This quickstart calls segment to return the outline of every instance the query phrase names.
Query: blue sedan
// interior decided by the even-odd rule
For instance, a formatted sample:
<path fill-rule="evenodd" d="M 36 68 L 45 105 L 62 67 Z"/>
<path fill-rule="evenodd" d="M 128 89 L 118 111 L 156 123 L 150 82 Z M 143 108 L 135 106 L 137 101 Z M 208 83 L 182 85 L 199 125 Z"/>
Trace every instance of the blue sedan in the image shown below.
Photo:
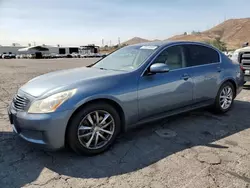
<path fill-rule="evenodd" d="M 204 107 L 210 106 L 218 113 L 225 113 L 232 107 L 235 97 L 241 92 L 244 82 L 243 73 L 238 63 L 233 62 L 221 52 L 206 44 L 194 42 L 155 42 L 126 46 L 114 52 L 91 66 L 53 72 L 34 78 L 20 88 L 12 101 L 8 110 L 10 121 L 14 131 L 25 140 L 52 149 L 58 149 L 64 147 L 66 143 L 77 153 L 91 155 L 100 153 L 108 149 L 115 141 L 118 134 L 135 126 L 184 112 Z"/>

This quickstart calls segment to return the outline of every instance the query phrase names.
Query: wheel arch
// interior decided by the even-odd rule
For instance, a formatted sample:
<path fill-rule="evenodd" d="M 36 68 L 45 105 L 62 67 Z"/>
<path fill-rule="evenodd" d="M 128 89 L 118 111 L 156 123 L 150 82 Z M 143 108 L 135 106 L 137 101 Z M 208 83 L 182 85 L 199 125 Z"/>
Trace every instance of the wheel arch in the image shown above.
<path fill-rule="evenodd" d="M 237 88 L 236 81 L 232 78 L 228 78 L 224 80 L 220 86 L 221 89 L 221 86 L 227 82 L 231 83 L 234 87 L 234 97 L 236 97 L 237 92 Z"/>
<path fill-rule="evenodd" d="M 67 125 L 65 133 L 65 144 L 67 144 L 67 134 L 70 122 L 71 122 L 75 114 L 76 114 L 80 111 L 85 107 L 88 105 L 95 103 L 102 102 L 106 103 L 110 105 L 116 109 L 120 117 L 121 121 L 121 130 L 123 133 L 126 129 L 125 124 L 126 126 L 125 118 L 125 114 L 120 104 L 116 101 L 109 98 L 96 98 L 98 99 L 93 99 L 86 101 L 82 104 L 77 107 L 73 112 L 70 117 L 67 123 Z"/>

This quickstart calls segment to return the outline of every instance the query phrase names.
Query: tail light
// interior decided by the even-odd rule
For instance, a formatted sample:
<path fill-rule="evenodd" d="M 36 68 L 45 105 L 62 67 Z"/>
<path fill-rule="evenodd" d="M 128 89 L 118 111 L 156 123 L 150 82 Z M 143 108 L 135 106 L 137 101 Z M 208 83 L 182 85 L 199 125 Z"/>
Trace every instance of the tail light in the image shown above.
<path fill-rule="evenodd" d="M 240 63 L 240 68 L 243 72 L 244 70 L 244 69 L 242 65 Z"/>

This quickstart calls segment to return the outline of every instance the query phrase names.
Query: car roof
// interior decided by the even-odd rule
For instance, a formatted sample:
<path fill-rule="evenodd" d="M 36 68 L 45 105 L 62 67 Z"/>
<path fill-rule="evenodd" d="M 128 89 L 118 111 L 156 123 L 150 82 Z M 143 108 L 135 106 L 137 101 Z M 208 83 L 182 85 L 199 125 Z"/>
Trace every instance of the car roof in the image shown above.
<path fill-rule="evenodd" d="M 157 46 L 162 47 L 173 44 L 184 44 L 186 43 L 191 44 L 204 45 L 211 46 L 206 44 L 206 43 L 199 42 L 189 41 L 157 41 L 153 42 L 150 42 L 140 43 L 132 45 L 133 46 Z"/>

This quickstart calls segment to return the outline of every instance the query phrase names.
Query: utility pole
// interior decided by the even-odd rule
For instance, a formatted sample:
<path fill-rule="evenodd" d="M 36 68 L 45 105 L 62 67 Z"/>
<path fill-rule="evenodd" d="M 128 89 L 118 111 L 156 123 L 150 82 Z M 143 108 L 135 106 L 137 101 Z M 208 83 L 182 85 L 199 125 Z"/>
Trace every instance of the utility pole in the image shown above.
<path fill-rule="evenodd" d="M 120 37 L 118 37 L 118 46 L 120 46 Z"/>
<path fill-rule="evenodd" d="M 104 39 L 102 39 L 102 47 L 104 47 Z"/>

